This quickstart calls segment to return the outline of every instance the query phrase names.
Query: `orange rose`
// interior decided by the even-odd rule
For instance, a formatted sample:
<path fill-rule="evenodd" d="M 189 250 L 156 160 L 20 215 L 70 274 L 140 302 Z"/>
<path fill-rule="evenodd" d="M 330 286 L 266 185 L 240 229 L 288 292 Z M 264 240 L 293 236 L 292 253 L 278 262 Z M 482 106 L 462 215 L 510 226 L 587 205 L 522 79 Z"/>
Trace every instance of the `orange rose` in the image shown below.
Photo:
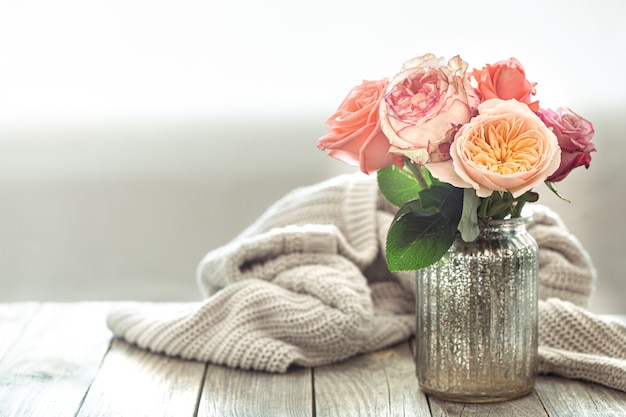
<path fill-rule="evenodd" d="M 536 93 L 535 87 L 536 83 L 529 82 L 526 78 L 524 69 L 520 62 L 515 58 L 511 58 L 505 61 L 500 61 L 492 65 L 487 64 L 483 69 L 479 70 L 476 69 L 469 74 L 477 80 L 477 88 L 481 94 L 483 100 L 498 98 L 504 100 L 515 99 L 518 101 L 527 104 L 535 113 L 539 108 L 539 102 L 531 102 L 531 96 Z"/>
<path fill-rule="evenodd" d="M 459 129 L 450 151 L 452 161 L 428 164 L 429 171 L 437 178 L 460 188 L 474 188 L 479 197 L 488 197 L 495 191 L 509 191 L 514 197 L 518 197 L 543 182 L 558 169 L 562 157 L 557 137 L 527 105 L 511 100 L 490 99 L 480 104 L 478 108 L 480 114 Z"/>
<path fill-rule="evenodd" d="M 390 145 L 389 141 L 380 129 L 379 105 L 385 94 L 389 82 L 388 78 L 380 81 L 365 81 L 352 89 L 336 111 L 326 122 L 329 134 L 319 139 L 318 148 L 324 150 L 329 149 L 329 156 L 333 157 L 352 166 L 359 166 L 362 172 L 369 174 L 394 163 L 394 158 L 388 153 Z"/>

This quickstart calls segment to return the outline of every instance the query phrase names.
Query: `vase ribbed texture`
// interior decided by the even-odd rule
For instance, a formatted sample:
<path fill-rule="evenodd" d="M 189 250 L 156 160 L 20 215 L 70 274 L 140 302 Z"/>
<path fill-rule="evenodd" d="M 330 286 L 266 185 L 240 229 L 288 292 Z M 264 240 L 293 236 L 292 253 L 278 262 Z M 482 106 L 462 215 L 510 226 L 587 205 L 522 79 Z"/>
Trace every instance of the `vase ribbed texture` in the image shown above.
<path fill-rule="evenodd" d="M 441 261 L 432 266 L 417 272 L 417 344 L 416 369 L 421 388 L 429 394 L 450 400 L 477 402 L 501 401 L 525 395 L 532 390 L 537 371 L 538 267 L 538 246 L 525 227 L 526 219 L 517 218 L 491 222 L 482 228 L 478 239 L 468 243 L 458 238 Z"/>

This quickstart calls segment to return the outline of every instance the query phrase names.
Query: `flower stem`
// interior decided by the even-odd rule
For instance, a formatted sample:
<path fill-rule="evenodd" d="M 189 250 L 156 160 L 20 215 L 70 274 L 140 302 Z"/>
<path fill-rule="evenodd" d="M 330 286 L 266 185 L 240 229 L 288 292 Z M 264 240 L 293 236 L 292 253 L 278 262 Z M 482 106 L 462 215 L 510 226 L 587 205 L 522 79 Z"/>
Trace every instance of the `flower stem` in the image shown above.
<path fill-rule="evenodd" d="M 525 201 L 518 201 L 513 205 L 511 209 L 511 217 L 515 218 L 516 217 L 521 217 L 521 214 L 524 207 L 526 203 Z"/>
<path fill-rule="evenodd" d="M 429 185 L 424 176 L 422 169 L 423 169 L 423 165 L 421 164 L 417 164 L 412 161 L 410 161 L 405 165 L 407 165 L 409 169 L 416 179 L 421 189 L 428 189 Z"/>
<path fill-rule="evenodd" d="M 488 198 L 481 198 L 481 202 L 478 211 L 478 217 L 481 221 L 486 222 L 488 219 L 487 212 L 489 207 L 489 203 L 490 199 Z"/>

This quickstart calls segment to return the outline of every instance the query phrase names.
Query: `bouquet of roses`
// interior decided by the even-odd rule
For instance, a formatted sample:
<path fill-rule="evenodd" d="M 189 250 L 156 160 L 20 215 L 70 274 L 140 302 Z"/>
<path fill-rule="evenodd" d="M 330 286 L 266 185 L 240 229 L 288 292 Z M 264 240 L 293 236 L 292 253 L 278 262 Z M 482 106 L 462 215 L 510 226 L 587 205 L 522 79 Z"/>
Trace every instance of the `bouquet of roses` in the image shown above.
<path fill-rule="evenodd" d="M 583 165 L 588 168 L 595 148 L 591 141 L 594 131 L 591 123 L 568 108 L 542 109 L 534 99 L 536 83 L 529 82 L 519 61 L 513 58 L 467 72 L 468 65 L 458 55 L 448 61 L 428 54 L 408 61 L 393 79 L 365 81 L 351 90 L 336 112 L 326 122 L 330 134 L 319 139 L 318 148 L 329 151 L 330 156 L 361 169 L 368 174 L 376 172 L 380 190 L 387 200 L 399 208 L 389 230 L 386 245 L 387 263 L 391 271 L 422 269 L 438 261 L 447 251 L 459 232 L 464 241 L 473 241 L 479 234 L 479 224 L 508 217 L 519 217 L 525 203 L 538 201 L 539 196 L 533 189 L 542 183 L 559 196 L 554 184 L 564 179 L 572 169 Z"/>

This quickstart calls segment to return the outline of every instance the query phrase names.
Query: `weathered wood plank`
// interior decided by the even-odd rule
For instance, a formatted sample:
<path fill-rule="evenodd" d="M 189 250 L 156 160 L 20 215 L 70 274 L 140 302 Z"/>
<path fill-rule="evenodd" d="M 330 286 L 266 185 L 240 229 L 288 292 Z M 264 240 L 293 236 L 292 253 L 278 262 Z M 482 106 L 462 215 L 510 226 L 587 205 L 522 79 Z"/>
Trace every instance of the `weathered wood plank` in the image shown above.
<path fill-rule="evenodd" d="M 86 397 L 78 415 L 79 417 L 116 416 L 150 417 L 169 416 L 191 417 L 195 415 L 206 365 L 202 363 L 169 357 L 144 350 L 119 339 L 115 339 Z"/>
<path fill-rule="evenodd" d="M 0 304 L 0 357 L 1 359 L 14 342 L 18 339 L 26 325 L 33 315 L 39 306 L 39 303 L 33 302 L 26 302 L 22 303 L 6 303 Z"/>
<path fill-rule="evenodd" d="M 315 403 L 316 417 L 337 416 L 373 416 L 377 417 L 388 416 L 431 416 L 426 398 L 417 385 L 413 355 L 407 342 L 385 350 L 357 356 L 342 363 L 319 367 L 314 370 Z"/>
<path fill-rule="evenodd" d="M 537 379 L 536 389 L 540 398 L 551 417 L 577 416 L 586 417 L 601 417 L 626 416 L 626 393 L 601 386 L 553 376 L 544 376 Z"/>
<path fill-rule="evenodd" d="M 229 417 L 233 416 L 250 417 L 308 417 L 313 416 L 313 397 L 311 368 L 296 368 L 289 371 L 285 374 L 273 374 L 261 372 L 245 371 L 214 365 L 210 365 L 208 369 L 200 403 L 198 417 Z"/>
<path fill-rule="evenodd" d="M 244 371 L 163 356 L 139 349 L 120 340 L 114 340 L 109 350 L 111 335 L 105 325 L 105 317 L 112 303 L 0 303 L 0 416 L 7 416 L 169 416 L 270 416 L 402 416 L 407 415 L 432 416 L 582 416 L 605 417 L 626 415 L 626 393 L 593 384 L 561 378 L 541 376 L 537 381 L 536 392 L 524 398 L 504 403 L 474 405 L 447 402 L 425 397 L 418 387 L 409 342 L 393 348 L 358 356 L 342 363 L 310 369 L 296 368 L 284 375 Z"/>
<path fill-rule="evenodd" d="M 109 304 L 99 303 L 78 303 L 72 304 L 44 303 L 37 310 L 20 335 L 18 339 L 10 348 L 0 363 L 0 416 L 74 416 L 109 346 L 111 334 L 107 329 L 104 323 Z"/>
<path fill-rule="evenodd" d="M 477 404 L 449 402 L 429 397 L 429 401 L 433 417 L 481 417 L 485 416 L 504 417 L 533 417 L 548 416 L 543 406 L 536 393 L 532 392 L 531 394 L 521 398 L 505 402 Z"/>

